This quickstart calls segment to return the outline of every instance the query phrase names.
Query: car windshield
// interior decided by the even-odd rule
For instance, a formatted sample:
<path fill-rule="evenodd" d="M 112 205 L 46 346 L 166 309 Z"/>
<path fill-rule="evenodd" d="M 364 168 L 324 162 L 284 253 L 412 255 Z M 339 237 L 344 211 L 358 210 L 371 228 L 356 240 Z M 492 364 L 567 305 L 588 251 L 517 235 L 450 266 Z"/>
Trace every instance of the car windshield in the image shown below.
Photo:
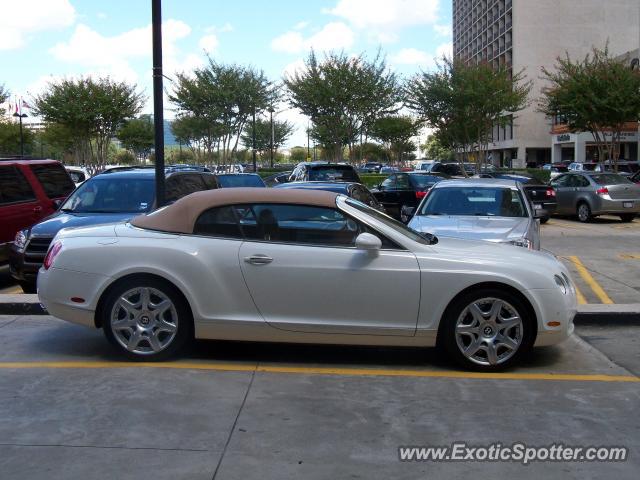
<path fill-rule="evenodd" d="M 82 184 L 62 205 L 61 210 L 66 212 L 85 213 L 129 213 L 148 212 L 152 207 L 154 202 L 155 184 L 153 179 L 127 178 L 119 178 L 108 175 L 101 175 L 93 178 Z"/>
<path fill-rule="evenodd" d="M 437 238 L 433 235 L 417 232 L 400 222 L 359 201 L 349 198 L 344 201 L 350 206 L 365 213 L 371 217 L 382 223 L 396 232 L 401 234 L 413 241 L 423 244 L 432 244 L 437 243 Z"/>
<path fill-rule="evenodd" d="M 592 175 L 591 178 L 599 185 L 613 185 L 626 184 L 631 183 L 627 178 L 621 175 L 610 173 L 604 173 L 600 174 Z"/>
<path fill-rule="evenodd" d="M 348 166 L 332 165 L 325 166 L 316 166 L 309 169 L 309 181 L 337 181 L 360 182 L 360 180 L 357 174 L 352 167 Z"/>
<path fill-rule="evenodd" d="M 425 188 L 431 186 L 440 181 L 444 178 L 434 175 L 414 174 L 416 175 L 410 175 L 416 187 L 421 188 Z"/>
<path fill-rule="evenodd" d="M 257 175 L 229 174 L 231 175 L 218 175 L 218 179 L 220 184 L 223 188 L 246 187 L 264 187 L 265 185 L 262 179 Z"/>
<path fill-rule="evenodd" d="M 461 216 L 487 216 L 510 217 L 527 217 L 528 214 L 521 197 L 520 192 L 516 189 L 501 187 L 447 187 L 445 188 L 436 188 L 432 190 L 418 212 L 419 216 L 436 215 Z"/>

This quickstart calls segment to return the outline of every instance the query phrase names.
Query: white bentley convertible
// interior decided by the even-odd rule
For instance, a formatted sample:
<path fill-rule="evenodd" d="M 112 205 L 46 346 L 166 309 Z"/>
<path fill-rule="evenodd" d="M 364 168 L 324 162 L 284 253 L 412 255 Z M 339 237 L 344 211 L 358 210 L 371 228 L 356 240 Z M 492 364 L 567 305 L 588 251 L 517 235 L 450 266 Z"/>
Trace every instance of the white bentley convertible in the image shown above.
<path fill-rule="evenodd" d="M 450 356 L 467 367 L 488 370 L 509 366 L 533 346 L 560 343 L 572 332 L 576 305 L 575 292 L 564 266 L 551 255 L 510 246 L 418 234 L 397 221 L 357 201 L 335 193 L 298 190 L 246 189 L 222 189 L 196 193 L 129 223 L 62 230 L 53 241 L 38 277 L 38 294 L 50 314 L 69 321 L 104 330 L 106 337 L 130 359 L 163 359 L 175 354 L 192 338 L 364 345 L 424 346 L 441 345 Z"/>

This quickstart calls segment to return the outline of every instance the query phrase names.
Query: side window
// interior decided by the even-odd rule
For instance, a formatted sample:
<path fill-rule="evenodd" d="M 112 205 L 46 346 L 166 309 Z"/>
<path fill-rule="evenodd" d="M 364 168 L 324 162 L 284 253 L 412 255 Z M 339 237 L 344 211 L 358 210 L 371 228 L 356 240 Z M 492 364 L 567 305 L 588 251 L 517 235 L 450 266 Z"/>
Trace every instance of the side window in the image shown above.
<path fill-rule="evenodd" d="M 191 174 L 187 174 L 185 175 L 174 175 L 167 180 L 167 189 L 166 198 L 167 202 L 174 202 L 183 197 L 197 191 L 206 190 L 204 182 L 199 175 Z"/>
<path fill-rule="evenodd" d="M 554 187 L 566 187 L 570 179 L 571 175 L 562 175 L 558 177 L 552 180 L 551 180 L 550 184 Z"/>
<path fill-rule="evenodd" d="M 75 189 L 75 185 L 62 165 L 53 163 L 49 164 L 39 164 L 31 165 L 30 168 L 35 175 L 42 186 L 48 198 L 53 199 L 67 196 Z"/>
<path fill-rule="evenodd" d="M 397 175 L 393 175 L 385 179 L 381 184 L 381 186 L 385 189 L 393 189 L 395 188 L 396 180 Z"/>
<path fill-rule="evenodd" d="M 0 204 L 23 203 L 35 200 L 35 195 L 30 185 L 22 173 L 15 166 L 0 166 Z"/>
<path fill-rule="evenodd" d="M 242 235 L 233 207 L 225 206 L 210 209 L 201 214 L 196 221 L 193 234 L 199 235 L 228 238 L 237 239 L 243 239 Z"/>
<path fill-rule="evenodd" d="M 205 184 L 207 189 L 214 189 L 218 188 L 218 184 L 214 175 L 210 174 L 203 174 L 202 177 L 201 177 Z"/>
<path fill-rule="evenodd" d="M 586 177 L 582 176 L 579 177 L 578 186 L 581 187 L 586 187 L 590 186 L 590 182 L 589 181 Z"/>
<path fill-rule="evenodd" d="M 399 190 L 407 190 L 411 189 L 410 181 L 408 175 L 398 175 L 397 177 L 397 181 L 396 188 Z"/>

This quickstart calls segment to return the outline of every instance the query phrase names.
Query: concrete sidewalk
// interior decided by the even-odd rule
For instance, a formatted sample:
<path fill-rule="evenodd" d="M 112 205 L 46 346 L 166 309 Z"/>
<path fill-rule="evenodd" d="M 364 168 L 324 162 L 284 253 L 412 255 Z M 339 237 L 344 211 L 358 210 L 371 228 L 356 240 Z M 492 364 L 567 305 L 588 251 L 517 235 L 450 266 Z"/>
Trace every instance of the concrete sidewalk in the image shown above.
<path fill-rule="evenodd" d="M 573 322 L 579 325 L 608 324 L 631 325 L 640 325 L 640 303 L 634 304 L 591 304 L 578 306 L 578 314 Z M 48 313 L 40 303 L 37 295 L 33 294 L 0 294 L 0 315 L 47 315 Z"/>

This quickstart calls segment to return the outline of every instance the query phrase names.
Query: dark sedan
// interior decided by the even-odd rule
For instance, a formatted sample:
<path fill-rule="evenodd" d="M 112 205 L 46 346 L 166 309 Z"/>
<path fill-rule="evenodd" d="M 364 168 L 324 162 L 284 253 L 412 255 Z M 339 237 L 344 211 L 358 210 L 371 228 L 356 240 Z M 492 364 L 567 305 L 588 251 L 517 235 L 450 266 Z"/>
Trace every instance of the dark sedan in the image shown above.
<path fill-rule="evenodd" d="M 450 178 L 447 174 L 412 172 L 406 173 L 402 172 L 390 176 L 386 179 L 372 191 L 377 200 L 383 205 L 387 213 L 393 217 L 407 222 L 409 218 L 403 218 L 402 211 L 403 207 L 415 208 L 426 195 L 430 188 L 437 183 Z"/>
<path fill-rule="evenodd" d="M 257 174 L 253 173 L 244 174 L 236 173 L 231 173 L 229 174 L 218 174 L 216 175 L 220 188 L 233 188 L 246 187 L 265 188 L 266 185 L 262 178 Z"/>
<path fill-rule="evenodd" d="M 385 212 L 384 208 L 370 191 L 363 184 L 352 182 L 315 182 L 293 182 L 276 185 L 272 188 L 319 190 L 328 191 L 343 194 L 361 202 L 374 208 L 381 212 Z"/>

